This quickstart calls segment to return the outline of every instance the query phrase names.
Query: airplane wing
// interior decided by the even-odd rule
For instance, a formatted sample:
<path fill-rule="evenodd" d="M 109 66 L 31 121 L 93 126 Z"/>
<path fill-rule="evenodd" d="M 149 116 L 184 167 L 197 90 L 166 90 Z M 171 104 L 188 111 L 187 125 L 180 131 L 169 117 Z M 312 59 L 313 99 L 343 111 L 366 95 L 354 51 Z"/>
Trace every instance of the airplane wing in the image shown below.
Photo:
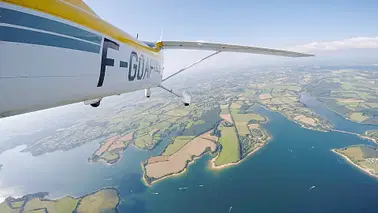
<path fill-rule="evenodd" d="M 215 43 L 199 41 L 161 41 L 156 43 L 156 48 L 161 49 L 177 49 L 200 50 L 208 50 L 226 52 L 234 52 L 247 53 L 267 55 L 272 55 L 290 57 L 304 57 L 315 56 L 312 54 L 308 54 L 289 51 L 257 47 L 231 44 Z"/>

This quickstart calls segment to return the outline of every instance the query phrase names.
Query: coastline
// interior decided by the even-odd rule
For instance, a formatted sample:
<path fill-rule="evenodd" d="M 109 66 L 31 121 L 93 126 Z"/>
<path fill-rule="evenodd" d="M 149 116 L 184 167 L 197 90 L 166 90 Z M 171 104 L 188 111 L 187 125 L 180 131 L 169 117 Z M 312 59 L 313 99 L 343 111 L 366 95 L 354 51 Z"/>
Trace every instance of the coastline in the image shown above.
<path fill-rule="evenodd" d="M 375 139 L 368 136 L 357 133 L 351 132 L 346 131 L 342 130 L 333 129 L 332 131 L 336 132 L 340 132 L 341 133 L 355 135 L 361 138 L 362 139 L 370 140 L 371 141 L 375 143 L 376 144 L 378 144 L 378 141 Z"/>
<path fill-rule="evenodd" d="M 187 170 L 189 166 L 204 155 L 210 152 L 208 151 L 206 151 L 201 154 L 202 155 L 192 157 L 192 160 L 188 162 L 184 168 L 180 171 L 176 173 L 169 174 L 162 176 L 162 177 L 152 181 L 149 184 L 148 181 L 146 179 L 146 175 L 145 166 L 143 162 L 142 161 L 141 165 L 143 168 L 143 177 L 142 175 L 143 182 L 146 186 L 151 187 L 152 187 L 153 184 L 158 182 L 167 178 L 170 178 L 176 176 L 180 176 L 184 174 Z M 212 153 L 211 151 L 210 154 Z"/>
<path fill-rule="evenodd" d="M 333 130 L 331 127 L 331 129 L 327 129 L 323 128 L 321 129 L 313 127 L 311 127 L 299 122 L 296 120 L 292 119 L 288 116 L 287 116 L 283 113 L 281 111 L 270 109 L 266 106 L 262 104 L 260 104 L 263 108 L 269 111 L 277 113 L 284 117 L 288 120 L 292 122 L 301 126 L 302 128 L 314 131 L 325 132 L 329 132 Z M 322 116 L 319 115 L 314 112 L 315 114 L 319 116 L 325 120 Z M 312 109 L 308 107 L 307 107 L 305 108 Z M 329 123 L 328 120 L 327 122 Z M 301 103 L 300 101 L 299 103 Z"/>
<path fill-rule="evenodd" d="M 210 169 L 215 170 L 220 170 L 231 166 L 240 164 L 241 163 L 250 156 L 259 150 L 263 147 L 265 146 L 260 146 L 262 147 L 259 147 L 252 151 L 246 156 L 242 159 L 238 161 L 233 163 L 229 163 L 218 166 L 215 165 L 215 162 L 216 160 L 219 156 L 219 154 L 215 157 L 209 162 L 210 166 L 209 165 Z"/>
<path fill-rule="evenodd" d="M 218 170 L 226 168 L 231 166 L 240 164 L 241 163 L 246 159 L 247 159 L 262 148 L 271 140 L 272 140 L 272 136 L 265 132 L 267 135 L 266 143 L 264 143 L 264 145 L 257 148 L 249 153 L 242 159 L 238 161 L 233 163 L 229 163 L 218 166 L 215 165 L 215 162 L 218 157 L 219 157 L 219 152 L 218 155 L 209 162 L 209 168 L 213 170 Z"/>
<path fill-rule="evenodd" d="M 144 184 L 149 187 L 153 187 L 151 186 L 156 183 L 165 179 L 177 176 L 180 176 L 184 174 L 188 169 L 188 167 L 198 159 L 202 157 L 203 155 L 208 153 L 209 152 L 205 152 L 199 156 L 197 156 L 193 157 L 191 161 L 179 172 L 178 173 L 168 174 L 158 179 L 154 180 L 150 183 L 147 182 L 146 177 L 144 174 L 142 178 Z M 215 170 L 219 170 L 235 165 L 237 165 L 243 162 L 243 161 L 251 156 L 265 146 L 265 145 L 257 148 L 249 153 L 248 154 L 247 156 L 240 160 L 234 163 L 228 163 L 223 165 L 217 166 L 215 165 L 215 161 L 219 156 L 219 154 L 210 161 L 209 164 L 210 169 Z M 143 167 L 143 172 L 145 175 L 145 168 L 142 162 L 141 166 Z M 269 140 L 272 138 L 270 137 L 267 139 Z"/>
<path fill-rule="evenodd" d="M 331 151 L 340 156 L 348 163 L 354 166 L 363 172 L 375 178 L 378 178 L 378 175 L 376 174 L 372 174 L 369 169 L 363 167 L 355 163 L 345 155 L 342 154 L 336 151 L 336 149 L 331 149 Z"/>
<path fill-rule="evenodd" d="M 73 211 L 76 212 L 81 202 L 81 200 L 89 196 L 91 196 L 101 191 L 106 190 L 113 190 L 116 192 L 118 201 L 114 209 L 118 210 L 118 207 L 121 201 L 121 198 L 120 193 L 117 188 L 113 187 L 103 187 L 101 188 L 96 190 L 78 197 L 75 197 L 71 195 L 69 195 L 58 197 L 49 197 L 49 193 L 47 192 L 40 192 L 27 194 L 19 197 L 15 197 L 9 196 L 0 203 L 7 203 L 10 207 L 12 202 L 23 202 L 22 207 L 21 205 L 22 212 L 25 205 L 30 201 L 34 199 L 37 199 L 43 202 L 43 201 L 52 202 L 56 202 L 61 199 L 68 198 L 70 198 L 78 201 Z"/>
<path fill-rule="evenodd" d="M 355 121 L 350 119 L 347 117 L 346 117 L 342 114 L 341 114 L 334 110 L 329 107 L 328 106 L 328 105 L 324 103 L 324 102 L 320 100 L 316 97 L 315 96 L 316 100 L 317 100 L 322 103 L 323 103 L 323 104 L 325 107 L 326 108 L 332 112 L 345 119 L 346 120 L 356 123 L 364 125 L 377 125 L 374 123 L 364 123 L 359 121 Z"/>
<path fill-rule="evenodd" d="M 258 151 L 266 145 L 272 138 L 273 137 L 269 134 L 263 129 L 261 129 L 267 136 L 266 142 L 261 146 L 257 148 L 249 153 L 243 158 L 236 162 L 229 163 L 217 166 L 215 164 L 216 159 L 219 157 L 219 154 L 215 157 L 209 162 L 209 168 L 212 170 L 218 170 L 226 168 L 231 166 L 240 164 L 241 163 L 246 159 L 250 157 L 250 156 Z M 266 119 L 264 121 L 260 122 L 258 122 L 259 125 L 268 123 L 271 120 L 266 116 L 262 116 Z M 256 104 L 270 111 L 266 106 L 260 103 L 258 103 Z"/>
<path fill-rule="evenodd" d="M 176 173 L 171 174 L 167 174 L 157 179 L 150 182 L 147 181 L 146 173 L 145 168 L 146 162 L 142 162 L 141 165 L 143 169 L 142 181 L 146 186 L 151 187 L 153 184 L 170 177 L 178 176 L 182 175 L 187 171 L 188 167 L 198 159 L 202 157 L 203 155 L 208 153 L 213 154 L 217 152 L 217 151 L 213 152 L 209 151 L 204 151 L 201 155 L 197 156 L 192 156 L 192 157 L 191 161 L 188 161 L 185 167 L 180 171 Z M 243 161 L 251 156 L 265 146 L 272 138 L 273 137 L 269 134 L 264 130 L 263 129 L 264 132 L 267 136 L 266 141 L 263 145 L 258 147 L 249 153 L 243 158 L 236 162 L 232 163 L 228 163 L 223 165 L 217 166 L 215 164 L 216 159 L 219 157 L 219 152 L 218 152 L 216 157 L 212 158 L 209 162 L 209 168 L 213 170 L 218 170 L 223 169 L 230 166 L 237 165 L 243 162 Z M 265 120 L 261 122 L 258 123 L 260 124 L 264 124 L 269 122 L 269 118 L 265 116 L 264 115 Z M 210 131 L 208 130 L 203 133 Z M 162 151 L 164 152 L 166 148 Z"/>

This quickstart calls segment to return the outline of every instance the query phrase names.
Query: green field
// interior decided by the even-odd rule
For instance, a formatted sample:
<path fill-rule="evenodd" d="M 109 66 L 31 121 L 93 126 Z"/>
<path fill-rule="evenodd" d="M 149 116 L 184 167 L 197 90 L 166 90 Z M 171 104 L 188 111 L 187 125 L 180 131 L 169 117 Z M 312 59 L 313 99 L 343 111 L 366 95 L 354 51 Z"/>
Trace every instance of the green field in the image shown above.
<path fill-rule="evenodd" d="M 235 102 L 231 104 L 230 108 L 231 110 L 235 109 L 239 109 L 241 106 L 241 104 Z"/>
<path fill-rule="evenodd" d="M 203 124 L 206 122 L 204 120 L 200 120 L 196 121 L 195 122 L 191 120 L 187 125 L 185 128 L 188 129 L 192 127 L 194 125 L 198 125 Z"/>
<path fill-rule="evenodd" d="M 376 138 L 378 139 L 378 130 L 368 130 L 370 131 L 366 131 L 365 135 Z"/>
<path fill-rule="evenodd" d="M 45 209 L 37 209 L 39 210 L 35 210 L 27 211 L 27 213 L 46 213 Z M 25 212 L 25 211 L 24 210 L 24 212 Z M 52 211 L 51 210 L 51 212 L 52 212 Z"/>
<path fill-rule="evenodd" d="M 185 116 L 189 114 L 191 112 L 188 110 L 180 108 L 177 108 L 173 110 L 166 113 L 166 114 L 174 116 L 178 116 L 182 117 L 180 116 Z"/>
<path fill-rule="evenodd" d="M 105 160 L 107 162 L 116 160 L 120 157 L 119 156 L 118 154 L 107 151 L 105 152 L 101 155 L 101 158 Z"/>
<path fill-rule="evenodd" d="M 362 122 L 369 118 L 368 116 L 364 116 L 362 113 L 358 112 L 355 112 L 353 113 L 349 116 L 350 121 L 351 120 L 357 122 Z"/>
<path fill-rule="evenodd" d="M 301 87 L 298 86 L 294 84 L 268 84 L 261 88 L 263 89 L 261 93 L 270 93 L 271 90 L 288 90 L 295 91 L 297 92 L 301 90 Z M 267 92 L 268 91 L 270 92 Z"/>
<path fill-rule="evenodd" d="M 41 201 L 40 199 L 33 199 L 28 202 L 27 203 L 24 208 L 24 212 L 28 212 L 34 210 L 42 208 L 46 208 L 49 213 L 59 213 L 72 212 L 75 208 L 79 200 L 71 197 L 65 197 L 55 201 L 50 201 L 46 200 Z"/>
<path fill-rule="evenodd" d="M 152 143 L 152 136 L 148 133 L 146 133 L 146 134 L 140 137 L 136 138 L 134 144 L 135 142 L 135 146 L 139 147 L 137 148 L 145 149 L 151 145 Z"/>
<path fill-rule="evenodd" d="M 239 136 L 244 136 L 248 134 L 250 134 L 249 129 L 247 126 L 247 122 L 236 122 L 236 127 L 238 131 Z"/>
<path fill-rule="evenodd" d="M 239 161 L 240 159 L 239 144 L 236 133 L 235 132 L 234 127 L 219 127 L 221 132 L 221 136 L 219 139 L 219 141 L 222 146 L 221 153 L 220 151 L 219 155 L 215 161 L 215 165 L 219 166 L 222 165 L 229 163 L 234 163 Z"/>
<path fill-rule="evenodd" d="M 20 211 L 16 210 L 12 210 L 8 205 L 6 202 L 4 202 L 0 204 L 0 212 L 3 213 L 17 213 Z"/>
<path fill-rule="evenodd" d="M 262 122 L 266 121 L 265 117 L 261 116 L 262 115 L 252 113 L 250 114 L 240 114 L 238 113 L 239 109 L 231 109 L 231 114 L 235 122 L 247 122 L 251 120 L 255 120 L 261 122 Z"/>
<path fill-rule="evenodd" d="M 38 198 L 28 198 L 29 199 L 26 203 L 22 212 L 35 213 L 43 213 L 47 212 L 52 213 L 69 213 L 74 211 L 77 206 L 78 206 L 76 213 L 87 212 L 115 212 L 115 208 L 119 202 L 119 198 L 118 193 L 115 189 L 103 189 L 93 194 L 90 194 L 81 198 L 75 198 L 68 196 L 55 200 L 44 199 Z M 21 209 L 12 204 L 18 203 L 16 205 L 20 207 L 27 198 L 26 198 L 22 198 L 24 200 L 11 202 L 11 204 L 15 209 L 10 208 L 6 201 L 0 204 L 0 213 L 19 213 Z M 21 203 L 21 205 L 18 204 Z"/>
<path fill-rule="evenodd" d="M 19 208 L 23 205 L 24 201 L 14 201 L 16 202 L 12 202 L 11 204 L 13 208 Z"/>
<path fill-rule="evenodd" d="M 100 191 L 99 191 L 94 194 L 89 195 L 81 199 L 80 203 L 77 209 L 77 212 L 79 213 L 104 212 L 115 212 L 114 209 L 119 202 L 119 198 L 118 193 L 114 190 L 109 189 L 105 189 Z"/>
<path fill-rule="evenodd" d="M 174 140 L 174 142 L 168 145 L 162 154 L 163 155 L 167 156 L 171 155 L 175 153 L 188 143 L 190 141 L 194 139 L 196 137 L 194 136 L 177 136 Z"/>

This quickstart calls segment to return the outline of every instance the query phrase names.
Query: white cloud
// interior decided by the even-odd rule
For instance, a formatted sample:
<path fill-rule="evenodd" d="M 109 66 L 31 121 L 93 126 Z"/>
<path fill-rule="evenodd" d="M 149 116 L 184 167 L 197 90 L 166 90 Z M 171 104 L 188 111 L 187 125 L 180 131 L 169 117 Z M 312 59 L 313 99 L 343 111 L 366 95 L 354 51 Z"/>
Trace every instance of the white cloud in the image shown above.
<path fill-rule="evenodd" d="M 350 38 L 341 40 L 324 42 L 312 42 L 307 44 L 295 46 L 295 47 L 289 49 L 297 51 L 305 52 L 324 51 L 332 51 L 348 49 L 369 49 L 378 48 L 378 37 L 356 37 L 354 38 Z"/>

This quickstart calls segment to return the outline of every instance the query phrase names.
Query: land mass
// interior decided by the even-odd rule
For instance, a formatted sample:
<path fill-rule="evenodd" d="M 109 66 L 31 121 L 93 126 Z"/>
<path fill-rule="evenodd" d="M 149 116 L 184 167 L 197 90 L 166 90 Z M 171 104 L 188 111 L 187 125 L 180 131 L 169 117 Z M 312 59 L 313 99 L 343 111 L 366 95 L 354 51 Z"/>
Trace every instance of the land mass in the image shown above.
<path fill-rule="evenodd" d="M 321 101 L 331 110 L 347 119 L 358 123 L 367 124 L 378 124 L 378 100 L 377 91 L 378 87 L 377 80 L 377 73 L 370 71 L 350 69 L 331 70 L 329 73 L 321 78 L 306 85 L 306 90 L 313 96 L 317 97 L 317 99 Z"/>
<path fill-rule="evenodd" d="M 91 162 L 102 161 L 110 163 L 116 163 L 123 150 L 132 145 L 144 150 L 150 150 L 174 132 L 181 132 L 192 125 L 199 126 L 207 122 L 203 118 L 210 110 L 219 110 L 221 105 L 228 105 L 234 101 L 246 101 L 252 103 L 258 103 L 270 110 L 277 111 L 289 119 L 307 128 L 323 131 L 327 131 L 333 127 L 324 119 L 299 102 L 301 93 L 306 90 L 306 86 L 328 76 L 330 72 L 294 71 L 287 68 L 281 68 L 286 72 L 265 70 L 242 73 L 236 76 L 229 77 L 230 73 L 219 73 L 219 78 L 209 78 L 196 79 L 195 83 L 201 86 L 190 89 L 200 101 L 183 108 L 181 102 L 175 99 L 167 100 L 165 94 L 156 94 L 153 99 L 141 100 L 135 97 L 116 106 L 110 110 L 105 110 L 98 114 L 91 116 L 85 116 L 70 127 L 59 129 L 55 133 L 37 140 L 28 144 L 22 152 L 30 152 L 34 156 L 59 150 L 69 150 L 95 140 L 100 140 L 102 153 L 92 153 Z M 117 143 L 118 149 L 107 151 L 111 138 L 116 136 L 121 138 L 131 133 L 134 137 L 124 145 Z M 231 118 L 223 117 L 226 121 Z"/>
<path fill-rule="evenodd" d="M 218 126 L 215 132 L 219 137 L 219 143 L 220 147 L 218 156 L 213 159 L 210 166 L 215 169 L 223 168 L 237 163 L 244 159 L 249 155 L 253 153 L 266 144 L 270 138 L 265 130 L 261 126 L 260 124 L 266 122 L 267 118 L 258 114 L 253 111 L 254 104 L 244 101 L 237 100 L 227 105 L 222 105 L 222 109 L 220 117 L 225 118 Z"/>
<path fill-rule="evenodd" d="M 376 143 L 378 143 L 378 130 L 369 130 L 365 132 L 364 135 L 365 136 L 369 138 L 371 140 Z"/>
<path fill-rule="evenodd" d="M 261 115 L 244 110 L 251 107 L 247 103 L 238 101 L 228 105 L 222 105 L 221 110 L 219 115 L 222 120 L 215 128 L 199 135 L 183 136 L 177 136 L 166 148 L 159 156 L 152 157 L 142 164 L 144 173 L 143 178 L 146 184 L 150 185 L 162 179 L 173 175 L 177 175 L 185 172 L 189 164 L 206 153 L 213 153 L 217 152 L 217 156 L 212 161 L 212 168 L 217 169 L 235 164 L 246 158 L 249 154 L 253 153 L 263 146 L 268 141 L 269 137 L 267 133 L 263 130 L 259 124 L 268 120 Z"/>
<path fill-rule="evenodd" d="M 196 78 L 194 82 L 198 87 L 190 88 L 194 95 L 199 100 L 188 107 L 183 107 L 181 102 L 175 99 L 167 100 L 165 95 L 156 94 L 153 99 L 143 100 L 134 99 L 119 105 L 116 110 L 110 110 L 86 120 L 80 120 L 71 127 L 57 130 L 55 134 L 40 139 L 33 143 L 28 145 L 24 152 L 30 152 L 35 156 L 58 150 L 67 150 L 77 147 L 94 140 L 100 140 L 100 147 L 89 157 L 89 162 L 104 162 L 110 164 L 118 162 L 122 155 L 123 151 L 131 145 L 143 150 L 151 150 L 164 140 L 172 140 L 176 136 L 188 136 L 197 137 L 201 134 L 214 128 L 219 132 L 223 131 L 224 135 L 218 135 L 219 156 L 213 163 L 214 168 L 227 164 L 234 164 L 265 143 L 259 144 L 257 139 L 259 134 L 263 142 L 268 135 L 259 125 L 250 125 L 262 123 L 266 119 L 250 110 L 254 104 L 258 104 L 269 110 L 277 112 L 305 128 L 317 131 L 329 131 L 334 129 L 327 119 L 319 115 L 300 101 L 302 94 L 306 92 L 324 103 L 326 107 L 348 119 L 355 122 L 375 124 L 378 117 L 378 97 L 376 93 L 378 86 L 376 79 L 378 72 L 374 71 L 365 71 L 361 68 L 344 69 L 331 67 L 277 67 L 272 70 L 268 68 L 251 72 L 242 72 L 235 76 L 228 73 L 218 72 L 219 78 L 210 77 Z M 369 132 L 367 136 L 378 139 L 374 132 Z M 222 153 L 222 149 L 229 151 L 229 155 Z"/>
<path fill-rule="evenodd" d="M 217 147 L 216 145 L 217 137 L 211 135 L 211 131 L 207 131 L 209 132 L 204 133 L 197 137 L 190 137 L 186 139 L 179 137 L 175 138 L 174 142 L 159 156 L 152 157 L 147 160 L 143 165 L 144 175 L 144 179 L 147 184 L 150 185 L 155 182 L 162 178 L 177 174 L 184 172 L 189 164 L 194 161 L 195 158 L 201 157 L 204 153 L 211 152 L 215 152 Z"/>
<path fill-rule="evenodd" d="M 366 145 L 354 145 L 352 146 L 347 147 L 340 149 L 333 149 L 332 151 L 341 156 L 348 162 L 370 175 L 375 177 L 378 178 L 378 150 L 376 146 Z"/>
<path fill-rule="evenodd" d="M 119 194 L 117 190 L 113 188 L 106 188 L 84 196 L 79 198 L 68 196 L 55 200 L 46 199 L 47 194 L 49 193 L 43 192 L 33 194 L 29 194 L 19 198 L 8 197 L 4 202 L 0 204 L 0 213 L 43 213 L 47 212 L 52 213 L 66 213 L 70 212 L 81 213 L 92 213 L 113 212 L 117 212 L 117 207 L 120 201 Z"/>
<path fill-rule="evenodd" d="M 88 162 L 93 162 L 102 161 L 109 164 L 113 164 L 117 162 L 120 158 L 120 153 L 125 149 L 126 149 L 129 144 L 132 140 L 133 136 L 133 133 L 129 133 L 123 136 L 114 136 L 108 139 L 103 143 L 101 144 L 99 149 L 95 152 L 93 154 L 88 160 L 90 161 Z"/>

